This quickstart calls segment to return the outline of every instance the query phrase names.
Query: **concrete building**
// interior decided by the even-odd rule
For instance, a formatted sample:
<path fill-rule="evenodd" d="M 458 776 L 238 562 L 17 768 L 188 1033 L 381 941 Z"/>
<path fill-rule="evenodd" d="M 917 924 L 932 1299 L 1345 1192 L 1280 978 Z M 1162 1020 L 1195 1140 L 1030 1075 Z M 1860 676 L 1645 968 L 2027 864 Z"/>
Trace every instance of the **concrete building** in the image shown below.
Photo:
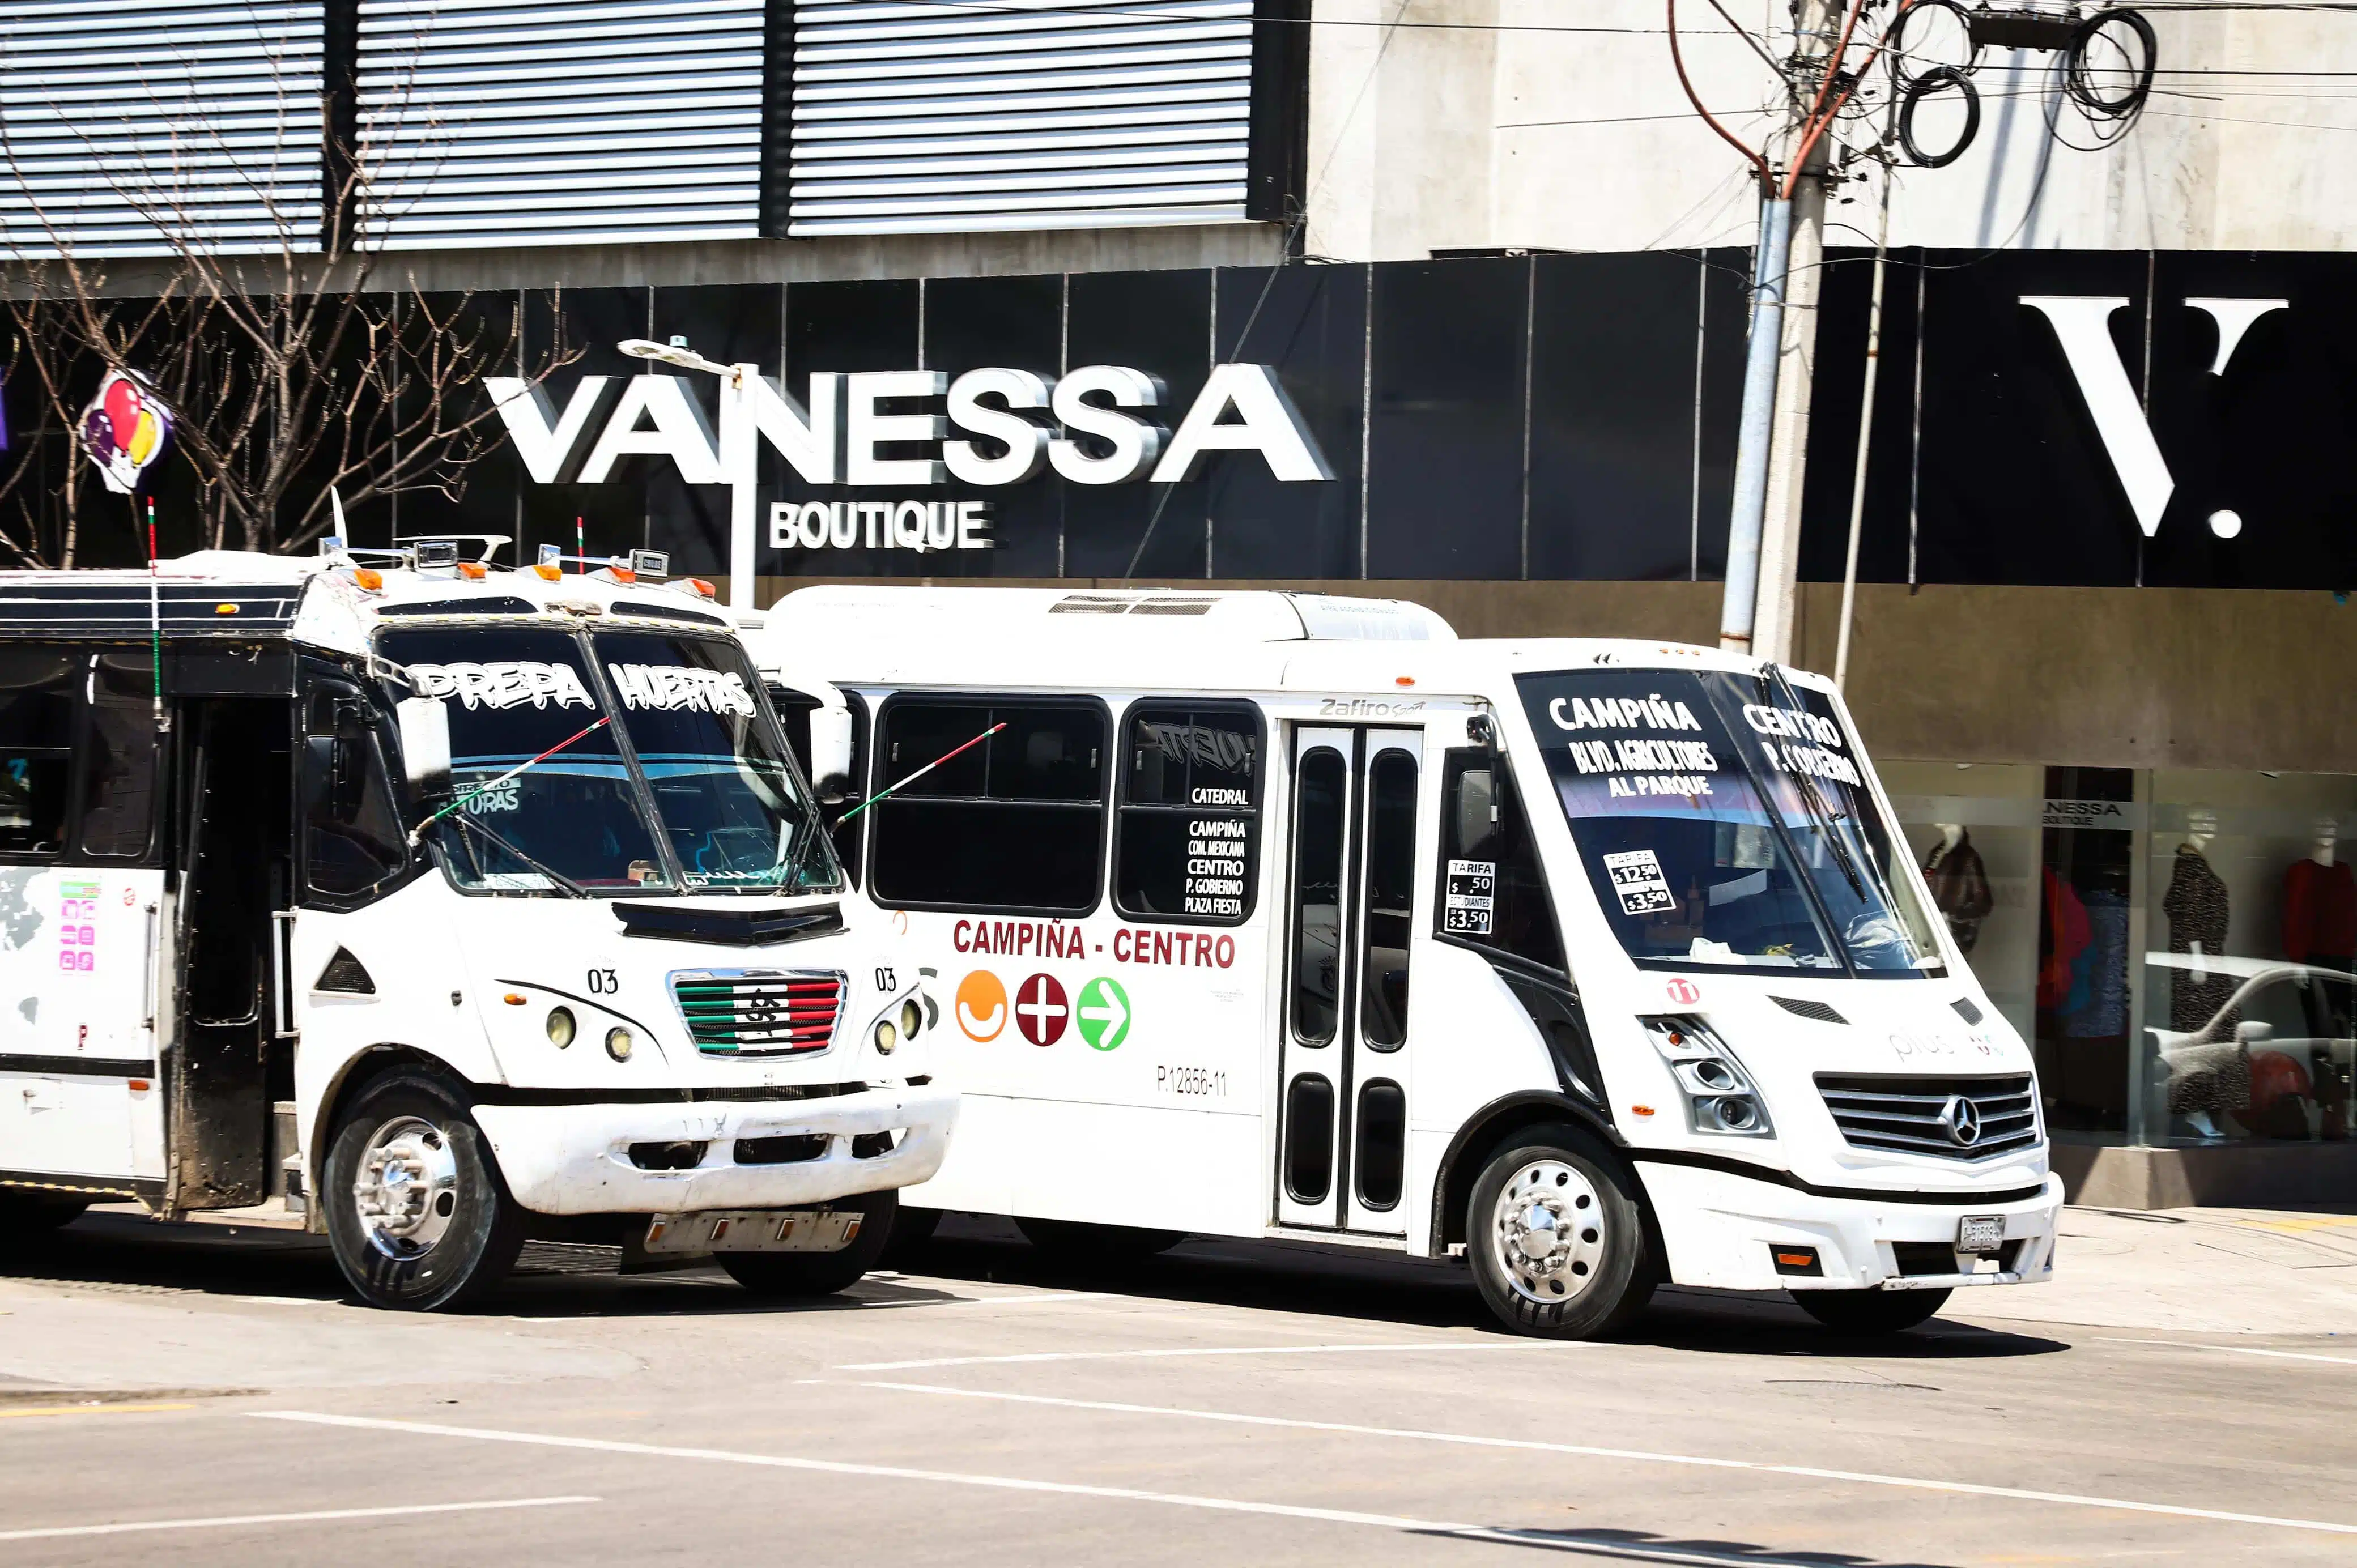
<path fill-rule="evenodd" d="M 157 221 L 200 222 L 225 247 L 305 249 L 356 170 L 361 241 L 385 252 L 379 275 L 509 303 L 533 340 L 583 349 L 518 416 L 525 441 L 475 467 L 459 504 L 407 496 L 354 519 L 361 539 L 457 524 L 602 550 L 650 545 L 707 575 L 729 564 L 729 501 L 687 416 L 715 388 L 616 355 L 619 338 L 670 338 L 772 374 L 814 441 L 799 463 L 765 450 L 757 479 L 756 599 L 827 577 L 972 577 L 1032 583 L 1310 584 L 1421 599 L 1472 636 L 1599 632 L 1712 639 L 1723 567 L 1754 199 L 1740 160 L 1694 116 L 1670 65 L 1664 5 L 1603 0 L 1571 14 L 1526 0 L 779 0 L 155 1 L 126 25 L 63 0 L 21 0 L 0 28 L 0 242 L 23 271 L 68 245 L 125 296 L 161 287 L 173 268 Z M 2268 965 L 2357 966 L 2357 891 L 2339 856 L 2357 832 L 2356 487 L 2341 456 L 2357 442 L 2357 171 L 2341 153 L 2357 18 L 2257 5 L 2154 10 L 2158 76 L 2140 119 L 2092 151 L 2049 54 L 1991 47 L 1977 58 L 1980 134 L 1952 166 L 1895 175 L 1886 354 L 1872 426 L 1851 700 L 1921 855 L 1940 858 L 1961 946 L 2041 1055 L 2050 1121 L 2084 1197 L 2108 1204 L 2344 1199 L 2357 1191 L 2350 1089 L 2351 984 Z M 1857 166 L 1834 192 L 1804 515 L 1796 660 L 1831 666 L 1857 447 L 1867 279 L 1878 180 Z M 1697 91 L 1739 136 L 1769 124 L 1786 12 L 1745 0 L 1749 41 L 1703 5 L 1678 13 Z M 4 390 L 14 452 L 55 455 L 68 439 Z"/>

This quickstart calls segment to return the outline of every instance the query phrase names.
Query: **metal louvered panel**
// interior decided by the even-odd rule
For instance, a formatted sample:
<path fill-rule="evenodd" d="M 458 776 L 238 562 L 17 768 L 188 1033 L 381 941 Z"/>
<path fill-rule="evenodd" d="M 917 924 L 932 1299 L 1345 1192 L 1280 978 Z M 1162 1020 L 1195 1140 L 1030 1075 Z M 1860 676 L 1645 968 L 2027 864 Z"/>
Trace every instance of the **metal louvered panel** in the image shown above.
<path fill-rule="evenodd" d="M 360 0 L 358 121 L 370 195 L 362 230 L 370 242 L 405 249 L 752 237 L 759 233 L 764 7 L 761 0 Z"/>
<path fill-rule="evenodd" d="M 1251 108 L 1252 0 L 1003 0 L 989 6 L 888 0 L 805 0 L 795 8 L 791 234 L 995 231 L 1237 221 L 1244 217 Z"/>
<path fill-rule="evenodd" d="M 86 256 L 169 255 L 172 233 L 227 253 L 317 249 L 321 220 L 321 17 L 318 5 L 242 0 L 115 0 L 101 7 L 81 0 L 11 0 L 0 12 L 0 256 L 31 258 L 70 250 Z"/>

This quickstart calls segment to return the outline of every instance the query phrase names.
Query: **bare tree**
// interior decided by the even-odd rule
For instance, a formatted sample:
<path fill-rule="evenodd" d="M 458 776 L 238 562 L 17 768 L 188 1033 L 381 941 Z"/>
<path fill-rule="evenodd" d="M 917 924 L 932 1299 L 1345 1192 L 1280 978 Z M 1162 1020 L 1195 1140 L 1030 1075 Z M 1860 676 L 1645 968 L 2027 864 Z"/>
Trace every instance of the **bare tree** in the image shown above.
<path fill-rule="evenodd" d="M 330 489 L 350 508 L 402 493 L 459 499 L 469 469 L 502 435 L 483 376 L 511 373 L 534 383 L 581 355 L 556 337 L 529 351 L 515 295 L 427 292 L 410 273 L 390 274 L 374 242 L 392 214 L 373 174 L 394 143 L 404 104 L 383 104 L 366 118 L 294 65 L 283 11 L 253 5 L 253 27 L 265 81 L 229 105 L 165 39 L 144 72 L 145 113 L 93 105 L 67 81 L 52 94 L 0 118 L 0 151 L 15 199 L 0 216 L 0 283 L 13 349 L 7 394 L 20 408 L 37 398 L 46 424 L 70 433 L 97 381 L 108 370 L 137 370 L 175 413 L 174 447 L 195 478 L 196 532 L 206 546 L 286 552 L 313 542 L 330 526 Z M 32 442 L 0 461 L 0 553 L 21 563 L 70 567 L 88 546 L 93 475 L 79 461 L 56 462 Z M 414 137 L 403 173 L 416 173 Z"/>

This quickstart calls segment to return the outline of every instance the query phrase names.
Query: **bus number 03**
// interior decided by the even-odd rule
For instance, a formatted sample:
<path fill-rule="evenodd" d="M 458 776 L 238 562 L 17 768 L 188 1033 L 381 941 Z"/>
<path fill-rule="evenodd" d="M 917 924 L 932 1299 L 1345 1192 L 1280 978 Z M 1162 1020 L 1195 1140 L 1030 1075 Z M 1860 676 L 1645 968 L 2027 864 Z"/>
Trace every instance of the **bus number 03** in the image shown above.
<path fill-rule="evenodd" d="M 592 968 L 587 972 L 587 988 L 591 994 L 617 994 L 619 989 L 617 972 L 613 968 Z"/>
<path fill-rule="evenodd" d="M 896 971 L 890 967 L 878 967 L 874 973 L 874 980 L 877 989 L 880 992 L 888 994 L 897 990 L 897 979 Z"/>

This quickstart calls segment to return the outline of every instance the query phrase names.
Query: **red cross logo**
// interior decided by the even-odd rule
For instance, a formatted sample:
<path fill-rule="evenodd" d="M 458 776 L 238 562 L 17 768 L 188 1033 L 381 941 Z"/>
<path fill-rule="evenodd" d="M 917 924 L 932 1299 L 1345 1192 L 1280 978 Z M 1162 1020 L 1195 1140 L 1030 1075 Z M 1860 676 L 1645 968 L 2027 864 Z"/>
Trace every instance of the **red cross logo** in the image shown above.
<path fill-rule="evenodd" d="M 1045 973 L 1036 973 L 1023 981 L 1017 989 L 1015 1011 L 1017 1026 L 1026 1039 L 1041 1047 L 1053 1045 L 1065 1030 L 1070 1015 L 1065 991 L 1056 979 Z"/>

